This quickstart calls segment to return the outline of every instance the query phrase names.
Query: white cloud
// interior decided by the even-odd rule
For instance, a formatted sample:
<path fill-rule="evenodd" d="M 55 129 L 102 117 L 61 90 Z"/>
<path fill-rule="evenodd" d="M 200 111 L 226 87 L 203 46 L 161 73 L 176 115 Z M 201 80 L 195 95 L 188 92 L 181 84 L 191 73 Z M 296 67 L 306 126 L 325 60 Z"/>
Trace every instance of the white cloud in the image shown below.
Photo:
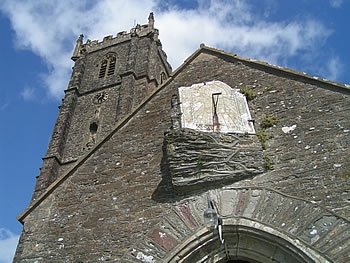
<path fill-rule="evenodd" d="M 9 102 L 1 102 L 0 105 L 0 110 L 2 111 L 7 109 L 10 104 Z"/>
<path fill-rule="evenodd" d="M 15 252 L 19 237 L 19 235 L 14 234 L 10 231 L 9 230 L 4 228 L 0 228 L 0 263 L 11 263 Z"/>
<path fill-rule="evenodd" d="M 343 0 L 330 0 L 330 5 L 334 8 L 340 8 L 342 6 L 343 2 Z"/>
<path fill-rule="evenodd" d="M 26 87 L 20 94 L 21 96 L 25 101 L 33 99 L 34 95 L 34 91 L 36 91 L 32 88 Z"/>
<path fill-rule="evenodd" d="M 221 1 L 211 1 L 212 5 L 208 8 L 204 9 L 190 10 L 176 10 L 163 13 L 159 16 L 157 26 L 160 30 L 161 38 L 164 48 L 167 53 L 171 63 L 177 66 L 193 52 L 201 43 L 235 53 L 241 56 L 267 61 L 274 64 L 279 64 L 283 61 L 297 55 L 301 52 L 309 51 L 314 49 L 330 35 L 331 31 L 319 22 L 310 19 L 302 21 L 282 22 L 270 22 L 256 18 L 247 5 L 243 5 L 240 1 L 232 1 L 232 6 L 216 4 Z M 234 13 L 234 17 L 229 16 Z"/>
<path fill-rule="evenodd" d="M 143 24 L 147 23 L 148 12 L 155 11 L 156 27 L 160 29 L 160 38 L 163 44 L 163 49 L 168 53 L 168 58 L 174 69 L 178 67 L 186 58 L 198 48 L 201 43 L 243 56 L 266 61 L 270 63 L 288 65 L 288 61 L 304 52 L 315 50 L 320 43 L 324 42 L 331 33 L 325 26 L 318 22 L 310 19 L 284 22 L 270 22 L 253 13 L 249 1 L 235 0 L 197 0 L 196 9 L 186 9 L 176 6 L 169 1 L 149 0 L 137 0 L 119 1 L 109 0 L 93 1 L 59 0 L 53 1 L 39 0 L 35 1 L 27 0 L 5 0 L 0 7 L 9 17 L 16 35 L 15 44 L 20 48 L 28 49 L 39 55 L 47 65 L 49 74 L 42 76 L 51 96 L 58 98 L 63 97 L 63 91 L 67 86 L 73 63 L 69 60 L 77 37 L 82 33 L 88 38 L 101 40 L 104 36 L 118 33 L 118 31 L 129 30 L 133 27 L 135 23 Z"/>
<path fill-rule="evenodd" d="M 327 69 L 325 73 L 324 74 L 325 78 L 332 80 L 337 79 L 337 77 L 343 73 L 343 66 L 339 58 L 340 57 L 333 57 L 328 61 L 327 65 Z"/>

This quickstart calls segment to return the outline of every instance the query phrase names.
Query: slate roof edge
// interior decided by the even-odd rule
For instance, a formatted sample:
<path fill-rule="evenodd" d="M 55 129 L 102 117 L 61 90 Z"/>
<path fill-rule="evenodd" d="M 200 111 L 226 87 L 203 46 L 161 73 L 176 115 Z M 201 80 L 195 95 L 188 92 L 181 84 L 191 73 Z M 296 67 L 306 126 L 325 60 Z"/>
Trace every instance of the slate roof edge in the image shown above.
<path fill-rule="evenodd" d="M 26 217 L 38 206 L 60 185 L 83 164 L 97 150 L 119 130 L 128 123 L 131 118 L 135 115 L 159 92 L 167 85 L 189 64 L 200 54 L 203 52 L 210 52 L 216 54 L 220 54 L 226 57 L 235 59 L 243 62 L 268 68 L 291 74 L 315 81 L 334 86 L 338 88 L 343 89 L 350 93 L 350 86 L 346 88 L 345 84 L 342 84 L 326 80 L 314 79 L 314 77 L 295 71 L 271 65 L 265 62 L 262 62 L 239 57 L 235 54 L 209 47 L 201 44 L 199 49 L 198 49 L 183 62 L 175 71 L 170 74 L 169 78 L 146 98 L 130 113 L 119 122 L 116 124 L 115 128 L 82 157 L 77 160 L 76 164 L 55 180 L 36 200 L 32 201 L 26 209 L 22 213 L 18 215 L 17 220 L 23 224 Z"/>
<path fill-rule="evenodd" d="M 202 50 L 206 52 L 219 54 L 225 57 L 233 59 L 249 65 L 254 67 L 258 69 L 264 70 L 270 73 L 276 73 L 289 78 L 300 81 L 315 85 L 331 90 L 344 93 L 346 94 L 350 94 L 350 84 L 344 84 L 326 79 L 310 75 L 306 73 L 295 70 L 274 65 L 262 61 L 246 58 L 241 57 L 236 54 L 230 53 L 225 51 L 210 47 L 201 44 L 200 49 L 197 51 Z"/>

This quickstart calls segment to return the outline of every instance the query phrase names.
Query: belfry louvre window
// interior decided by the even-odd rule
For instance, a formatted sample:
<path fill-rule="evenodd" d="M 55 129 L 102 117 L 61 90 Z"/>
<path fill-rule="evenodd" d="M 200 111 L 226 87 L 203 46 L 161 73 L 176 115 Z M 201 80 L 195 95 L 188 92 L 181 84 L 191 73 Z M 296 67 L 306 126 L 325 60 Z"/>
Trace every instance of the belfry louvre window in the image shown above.
<path fill-rule="evenodd" d="M 109 54 L 101 61 L 100 66 L 100 68 L 98 77 L 101 78 L 103 78 L 107 76 L 113 75 L 115 71 L 116 63 L 116 58 L 115 54 Z"/>

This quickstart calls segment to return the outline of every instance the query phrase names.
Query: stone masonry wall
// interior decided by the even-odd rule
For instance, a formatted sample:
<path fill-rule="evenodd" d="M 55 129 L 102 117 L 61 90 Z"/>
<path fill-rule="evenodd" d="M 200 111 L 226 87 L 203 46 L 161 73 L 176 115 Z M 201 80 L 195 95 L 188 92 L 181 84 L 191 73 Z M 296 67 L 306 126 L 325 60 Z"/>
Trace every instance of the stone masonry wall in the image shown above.
<path fill-rule="evenodd" d="M 166 153 L 165 154 L 166 162 L 169 166 L 167 170 L 171 177 L 172 183 L 178 193 L 186 194 L 193 193 L 199 189 L 212 188 L 219 185 L 227 184 L 247 178 L 253 177 L 264 172 L 265 168 L 264 160 L 261 143 L 255 135 L 233 134 L 223 134 L 212 132 L 201 132 L 188 129 L 176 129 L 165 134 Z"/>
<path fill-rule="evenodd" d="M 62 103 L 61 108 L 43 165 L 42 170 L 38 178 L 34 198 L 40 195 L 50 184 L 71 167 L 74 162 L 88 151 L 97 142 L 106 136 L 118 122 L 128 114 L 147 96 L 158 86 L 161 80 L 161 74 L 165 72 L 168 74 L 171 70 L 166 62 L 162 61 L 164 57 L 160 44 L 152 29 L 145 26 L 138 31 L 141 35 L 129 35 L 125 40 L 121 35 L 112 41 L 107 37 L 98 50 L 95 45 L 90 43 L 95 48 L 89 48 L 80 51 L 79 56 L 75 58 L 75 64 L 71 79 L 64 99 Z M 100 64 L 104 57 L 111 52 L 116 55 L 116 65 L 114 74 L 103 78 L 99 78 Z M 100 104 L 94 103 L 94 97 L 101 92 L 107 93 L 108 99 Z M 48 157 L 57 158 L 54 167 Z M 91 125 L 96 125 L 97 131 L 90 131 Z"/>
<path fill-rule="evenodd" d="M 154 200 L 155 191 L 161 181 L 161 161 L 163 157 L 162 147 L 164 136 L 164 131 L 170 127 L 170 103 L 169 90 L 163 90 L 155 100 L 151 101 L 134 116 L 129 124 L 119 130 L 106 142 L 71 176 L 51 194 L 49 198 L 32 212 L 26 220 L 22 237 L 26 245 L 22 249 L 21 255 L 17 255 L 15 262 L 19 262 L 24 258 L 30 258 L 29 262 L 42 261 L 50 262 L 59 259 L 58 262 L 96 262 L 108 259 L 118 261 L 135 240 L 140 239 L 162 216 L 168 209 L 170 205 Z M 160 189 L 162 198 L 171 194 L 166 185 Z"/>
<path fill-rule="evenodd" d="M 256 97 L 248 103 L 257 133 L 262 132 L 267 136 L 265 155 L 270 159 L 274 169 L 252 180 L 235 183 L 239 185 L 251 185 L 275 188 L 292 195 L 314 201 L 327 207 L 346 217 L 350 216 L 349 202 L 350 198 L 350 186 L 347 182 L 350 175 L 350 154 L 349 150 L 350 138 L 350 120 L 348 116 L 350 101 L 349 91 L 335 92 L 309 84 L 280 76 L 273 75 L 265 71 L 258 70 L 242 62 L 231 59 L 232 63 L 224 62 L 207 54 L 202 54 L 194 62 L 190 64 L 184 73 L 177 77 L 173 84 L 175 87 L 201 81 L 220 80 L 235 88 L 243 88 L 253 91 Z M 266 117 L 275 119 L 279 122 L 271 127 L 264 128 L 260 125 Z"/>
<path fill-rule="evenodd" d="M 97 146 L 89 157 L 37 207 L 25 218 L 24 229 L 14 262 L 75 262 L 122 261 L 123 256 L 131 253 L 134 244 L 142 241 L 152 228 L 164 218 L 178 202 L 185 201 L 175 193 L 165 158 L 164 132 L 171 128 L 171 97 L 177 94 L 177 88 L 205 81 L 220 80 L 235 88 L 245 88 L 253 91 L 257 96 L 248 102 L 257 133 L 264 132 L 268 137 L 263 155 L 268 156 L 274 168 L 252 178 L 230 184 L 238 187 L 268 187 L 276 189 L 283 193 L 317 203 L 346 218 L 350 217 L 349 210 L 350 188 L 348 183 L 350 163 L 349 140 L 350 129 L 348 113 L 350 102 L 350 95 L 319 88 L 313 85 L 289 79 L 256 69 L 233 58 L 225 60 L 206 54 L 201 54 L 180 72 L 159 92 L 133 115 L 128 122 Z M 267 115 L 279 121 L 270 127 L 260 126 Z"/>

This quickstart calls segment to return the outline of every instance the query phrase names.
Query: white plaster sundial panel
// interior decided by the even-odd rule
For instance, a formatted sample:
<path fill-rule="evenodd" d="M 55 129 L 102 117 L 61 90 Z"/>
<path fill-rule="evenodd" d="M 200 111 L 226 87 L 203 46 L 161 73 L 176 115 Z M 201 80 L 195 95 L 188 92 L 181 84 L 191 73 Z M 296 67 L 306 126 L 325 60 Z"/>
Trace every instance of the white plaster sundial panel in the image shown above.
<path fill-rule="evenodd" d="M 246 99 L 239 89 L 234 89 L 220 81 L 212 81 L 210 82 L 194 84 L 191 86 L 178 88 L 179 92 L 181 114 L 181 124 L 183 128 L 188 128 L 201 131 L 214 132 L 212 131 L 227 133 L 244 133 L 255 134 L 254 126 L 251 117 Z"/>

